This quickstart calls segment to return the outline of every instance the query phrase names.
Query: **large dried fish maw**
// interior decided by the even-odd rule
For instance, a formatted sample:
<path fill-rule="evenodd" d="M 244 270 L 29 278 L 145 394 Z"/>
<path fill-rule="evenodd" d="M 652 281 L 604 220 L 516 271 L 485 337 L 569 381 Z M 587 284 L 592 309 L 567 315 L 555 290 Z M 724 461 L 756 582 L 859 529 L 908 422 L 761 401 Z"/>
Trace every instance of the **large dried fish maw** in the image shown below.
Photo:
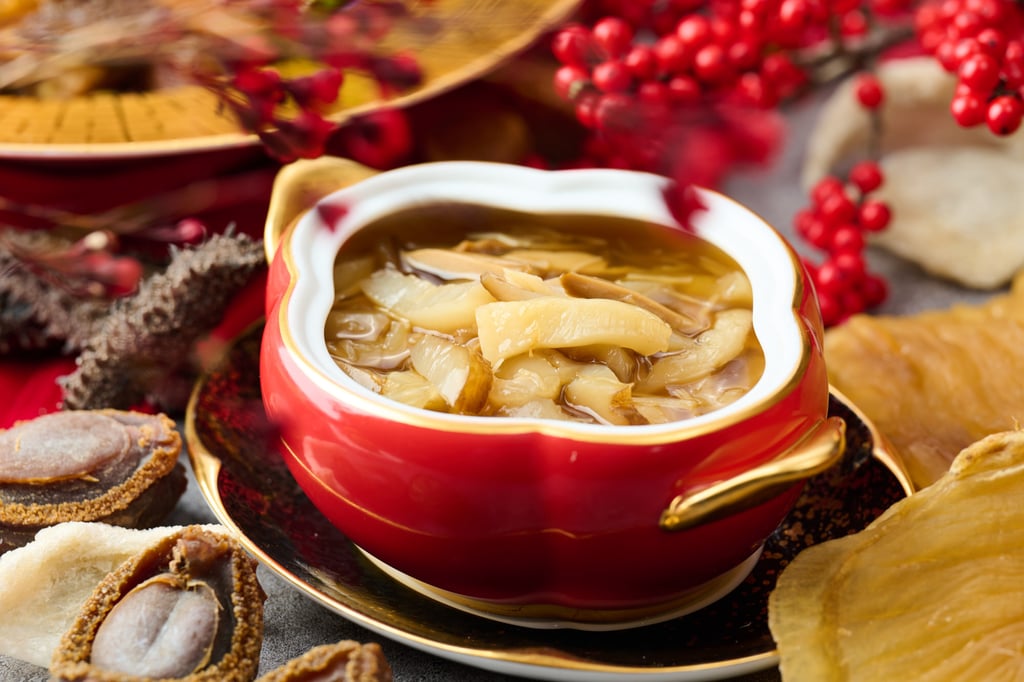
<path fill-rule="evenodd" d="M 958 305 L 948 310 L 927 312 L 908 316 L 856 316 L 826 333 L 824 347 L 830 382 L 870 418 L 904 461 L 916 487 L 924 487 L 946 472 L 953 457 L 964 447 L 990 434 L 1015 428 L 1024 421 L 1024 385 L 1017 371 L 1024 359 L 1024 276 L 1018 276 L 1010 293 L 996 297 L 979 306 Z"/>
<path fill-rule="evenodd" d="M 375 643 L 362 644 L 348 639 L 336 643 L 317 647 L 260 677 L 256 682 L 391 682 L 393 678 L 392 671 L 379 645 Z"/>
<path fill-rule="evenodd" d="M 188 682 L 248 682 L 256 676 L 262 642 L 264 593 L 256 577 L 256 563 L 230 535 L 191 526 L 162 539 L 120 566 L 99 584 L 64 637 L 50 664 L 52 679 L 64 682 L 130 682 L 154 679 L 178 679 Z"/>
<path fill-rule="evenodd" d="M 68 521 L 99 521 L 127 527 L 148 527 L 159 524 L 174 507 L 187 485 L 184 469 L 179 462 L 181 439 L 172 420 L 166 416 L 114 410 L 56 412 L 19 423 L 0 433 L 0 553 L 29 542 L 39 529 Z"/>
<path fill-rule="evenodd" d="M 912 680 L 916 682 L 1003 681 L 1020 680 L 1024 664 L 1024 504 L 1024 431 L 993 434 L 963 450 L 955 459 L 949 471 L 930 487 L 896 503 L 862 532 L 812 547 L 799 554 L 781 574 L 769 601 L 769 625 L 778 647 L 782 677 L 787 682 L 874 682 L 880 680 Z"/>

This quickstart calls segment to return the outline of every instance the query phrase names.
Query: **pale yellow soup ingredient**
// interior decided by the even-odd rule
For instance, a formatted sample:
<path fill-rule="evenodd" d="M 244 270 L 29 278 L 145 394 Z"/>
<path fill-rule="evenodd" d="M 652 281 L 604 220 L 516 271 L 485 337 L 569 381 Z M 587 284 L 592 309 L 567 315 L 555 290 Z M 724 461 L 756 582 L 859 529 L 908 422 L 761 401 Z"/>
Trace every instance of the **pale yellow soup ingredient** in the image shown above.
<path fill-rule="evenodd" d="M 425 378 L 438 392 L 447 404 L 458 412 L 477 412 L 486 401 L 492 382 L 491 366 L 475 351 L 464 345 L 433 334 L 424 334 L 411 346 L 410 357 L 413 370 Z"/>
<path fill-rule="evenodd" d="M 481 354 L 489 363 L 496 364 L 508 358 L 542 348 L 567 348 L 597 344 L 616 345 L 648 355 L 668 350 L 672 330 L 669 325 L 652 314 L 634 305 L 606 299 L 576 299 L 559 296 L 545 296 L 522 301 L 505 301 L 488 303 L 476 308 L 476 322 Z"/>
<path fill-rule="evenodd" d="M 328 349 L 338 366 L 364 388 L 414 407 L 462 414 L 566 420 L 628 426 L 675 421 L 715 410 L 738 399 L 754 385 L 763 371 L 764 359 L 751 322 L 752 293 L 746 276 L 726 254 L 690 234 L 670 245 L 643 234 L 616 240 L 540 229 L 522 229 L 513 234 L 494 232 L 470 236 L 452 246 L 418 244 L 339 256 L 335 272 L 336 300 L 324 329 Z"/>
<path fill-rule="evenodd" d="M 375 272 L 362 282 L 362 291 L 365 296 L 382 308 L 415 326 L 444 333 L 450 333 L 475 326 L 477 307 L 494 300 L 477 279 L 472 281 L 434 284 L 414 275 L 404 274 L 392 269 L 385 268 Z"/>

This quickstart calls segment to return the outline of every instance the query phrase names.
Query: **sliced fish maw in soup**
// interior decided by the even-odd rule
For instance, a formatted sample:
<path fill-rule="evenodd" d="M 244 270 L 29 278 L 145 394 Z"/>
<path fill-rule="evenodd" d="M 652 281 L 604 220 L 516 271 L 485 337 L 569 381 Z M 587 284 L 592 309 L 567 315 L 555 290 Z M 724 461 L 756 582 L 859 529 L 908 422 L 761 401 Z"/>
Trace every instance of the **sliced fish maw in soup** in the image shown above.
<path fill-rule="evenodd" d="M 747 393 L 764 371 L 763 351 L 753 331 L 751 283 L 736 262 L 719 248 L 691 233 L 634 220 L 587 215 L 535 215 L 475 205 L 442 204 L 417 207 L 392 215 L 358 231 L 337 254 L 335 300 L 324 330 L 328 349 L 338 366 L 363 388 L 415 407 L 451 413 L 498 417 L 513 416 L 631 426 L 682 420 L 719 409 Z"/>

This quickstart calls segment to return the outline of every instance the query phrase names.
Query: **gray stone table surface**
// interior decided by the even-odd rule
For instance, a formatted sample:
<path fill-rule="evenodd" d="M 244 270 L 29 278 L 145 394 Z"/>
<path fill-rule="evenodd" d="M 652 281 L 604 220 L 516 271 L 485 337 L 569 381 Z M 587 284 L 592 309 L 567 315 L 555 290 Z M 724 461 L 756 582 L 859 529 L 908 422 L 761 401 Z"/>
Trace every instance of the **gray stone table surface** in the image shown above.
<path fill-rule="evenodd" d="M 518 679 L 449 661 L 376 635 L 317 604 L 291 587 L 276 575 L 261 567 L 260 578 L 268 595 L 265 618 L 266 632 L 260 672 L 265 672 L 316 645 L 347 639 L 380 642 L 399 682 L 429 682 L 452 681 L 495 682 Z M 791 236 L 790 223 L 794 214 L 805 205 L 805 195 L 797 183 L 806 132 L 813 124 L 818 105 L 812 101 L 788 113 L 789 132 L 786 145 L 769 167 L 739 172 L 728 181 L 724 191 L 756 211 L 786 235 Z M 904 313 L 947 306 L 955 301 L 975 302 L 991 295 L 968 291 L 926 276 L 912 265 L 887 254 L 872 250 L 868 255 L 871 266 L 890 280 L 891 298 L 878 312 L 885 313 Z M 169 523 L 176 524 L 215 521 L 193 479 L 189 487 Z M 13 659 L 0 657 L 0 681 L 32 682 L 49 679 L 45 670 Z M 742 678 L 750 682 L 780 679 L 776 670 L 769 670 Z"/>

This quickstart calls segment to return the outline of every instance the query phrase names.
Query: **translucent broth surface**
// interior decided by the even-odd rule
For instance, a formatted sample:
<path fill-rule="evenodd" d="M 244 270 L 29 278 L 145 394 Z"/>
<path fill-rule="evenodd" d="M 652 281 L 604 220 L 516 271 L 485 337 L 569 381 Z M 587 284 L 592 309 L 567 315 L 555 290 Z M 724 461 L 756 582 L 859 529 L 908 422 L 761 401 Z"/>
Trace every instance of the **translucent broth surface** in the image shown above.
<path fill-rule="evenodd" d="M 467 204 L 428 204 L 391 215 L 360 230 L 340 250 L 335 263 L 335 301 L 325 326 L 325 339 L 332 358 L 355 381 L 374 392 L 419 408 L 464 414 L 559 419 L 628 426 L 681 420 L 720 408 L 748 392 L 764 371 L 764 356 L 751 325 L 752 295 L 749 280 L 735 261 L 715 245 L 683 230 L 607 216 L 538 215 Z"/>

